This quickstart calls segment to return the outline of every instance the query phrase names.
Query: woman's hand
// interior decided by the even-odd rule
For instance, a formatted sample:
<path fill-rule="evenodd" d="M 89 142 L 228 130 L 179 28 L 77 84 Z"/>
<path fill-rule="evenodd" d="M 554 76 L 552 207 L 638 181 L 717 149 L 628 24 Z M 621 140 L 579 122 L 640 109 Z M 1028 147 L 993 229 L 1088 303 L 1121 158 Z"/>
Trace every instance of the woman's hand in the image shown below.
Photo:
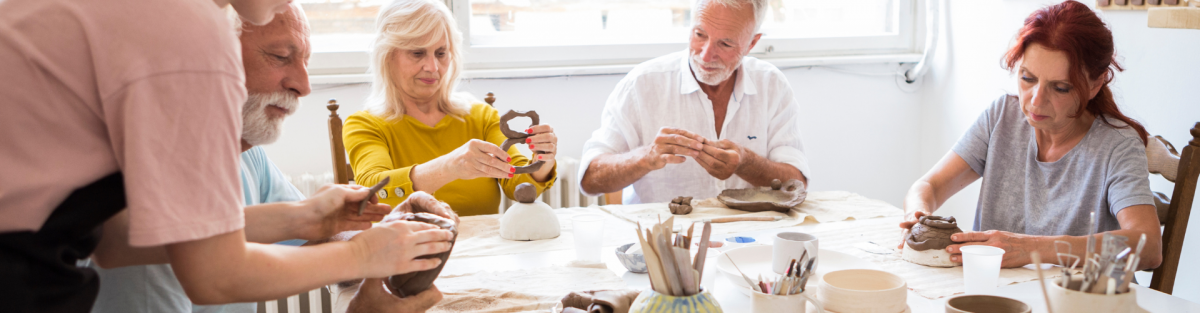
<path fill-rule="evenodd" d="M 918 222 L 921 217 L 929 215 L 929 214 L 919 210 L 906 214 L 905 220 L 900 223 L 899 226 L 902 230 L 902 236 L 898 249 L 903 249 L 904 245 L 912 227 Z"/>
<path fill-rule="evenodd" d="M 363 230 L 371 228 L 371 222 L 380 220 L 391 211 L 391 207 L 386 204 L 379 204 L 376 196 L 369 194 L 368 188 L 355 185 L 327 185 L 320 188 L 312 197 L 300 202 L 303 208 L 300 218 L 293 224 L 297 227 L 292 237 L 311 241 L 326 239 L 338 233 L 348 231 Z M 370 196 L 369 203 L 360 217 L 357 213 L 360 201 Z"/>
<path fill-rule="evenodd" d="M 1032 263 L 1031 252 L 1042 250 L 1042 237 L 994 230 L 990 230 L 982 232 L 967 232 L 952 234 L 951 241 L 963 243 L 948 245 L 946 249 L 951 255 L 951 262 L 962 263 L 961 247 L 975 245 L 985 245 L 999 248 L 1005 251 L 1001 264 L 1002 268 L 1020 267 Z M 1049 251 L 1040 252 L 1043 257 L 1043 263 L 1048 259 Z"/>
<path fill-rule="evenodd" d="M 449 241 L 453 239 L 453 235 L 450 231 L 441 229 L 437 226 L 425 223 L 399 220 L 379 223 L 372 228 L 356 235 L 349 241 L 354 244 L 357 258 L 360 262 L 361 273 L 360 277 L 383 277 L 412 272 L 432 269 L 440 264 L 441 260 L 436 258 L 422 259 L 416 257 L 446 252 L 452 247 Z"/>
<path fill-rule="evenodd" d="M 512 177 L 516 168 L 508 163 L 512 161 L 507 153 L 494 144 L 483 140 L 472 139 L 455 150 L 439 158 L 443 161 L 440 169 L 449 173 L 452 178 L 466 180 L 484 177 L 501 179 Z"/>
<path fill-rule="evenodd" d="M 557 137 L 552 126 L 545 124 L 531 126 L 526 132 L 534 135 L 526 138 L 526 142 L 529 146 L 530 150 L 534 152 L 530 162 L 545 161 L 546 163 L 537 171 L 531 174 L 535 180 L 542 182 L 547 181 L 556 164 L 555 160 L 557 148 Z"/>
<path fill-rule="evenodd" d="M 427 290 L 407 298 L 400 298 L 392 294 L 386 280 L 379 278 L 369 278 L 363 280 L 348 306 L 346 313 L 412 313 L 425 312 L 441 301 L 443 294 L 433 285 Z"/>
<path fill-rule="evenodd" d="M 409 213 L 431 213 L 452 220 L 457 224 L 459 223 L 459 218 L 449 205 L 435 198 L 428 193 L 421 191 L 417 191 L 412 194 L 403 202 L 397 207 L 397 211 Z"/>

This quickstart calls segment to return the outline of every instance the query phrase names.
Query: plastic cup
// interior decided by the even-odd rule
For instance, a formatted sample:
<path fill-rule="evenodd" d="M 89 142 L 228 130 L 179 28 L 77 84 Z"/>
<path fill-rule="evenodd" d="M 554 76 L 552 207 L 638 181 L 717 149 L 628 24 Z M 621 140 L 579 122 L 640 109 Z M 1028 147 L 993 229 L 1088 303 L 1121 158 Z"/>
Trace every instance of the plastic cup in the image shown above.
<path fill-rule="evenodd" d="M 1002 259 L 1005 250 L 999 248 L 990 246 L 974 245 L 972 246 L 964 246 L 961 248 L 963 264 L 964 284 L 964 290 L 966 294 L 986 294 L 995 293 Z"/>
<path fill-rule="evenodd" d="M 603 234 L 604 216 L 597 214 L 581 214 L 571 218 L 576 254 L 576 260 L 596 263 L 600 262 L 601 250 Z"/>

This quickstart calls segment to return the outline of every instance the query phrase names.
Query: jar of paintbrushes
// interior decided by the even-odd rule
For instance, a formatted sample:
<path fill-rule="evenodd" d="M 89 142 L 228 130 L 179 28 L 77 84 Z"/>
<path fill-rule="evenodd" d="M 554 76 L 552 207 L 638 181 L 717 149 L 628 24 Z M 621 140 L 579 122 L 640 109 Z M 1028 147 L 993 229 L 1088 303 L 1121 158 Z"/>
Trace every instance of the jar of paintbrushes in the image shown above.
<path fill-rule="evenodd" d="M 673 233 L 673 217 L 644 229 L 639 222 L 637 231 L 651 283 L 651 289 L 641 293 L 633 302 L 629 312 L 638 313 L 663 312 L 698 313 L 704 312 L 711 313 L 723 312 L 714 297 L 700 286 L 711 233 L 711 224 L 706 222 L 703 226 L 696 256 L 692 259 L 689 248 L 693 241 L 694 223 L 685 233 Z"/>
<path fill-rule="evenodd" d="M 791 259 L 788 266 L 783 275 L 772 279 L 761 280 L 752 288 L 751 297 L 752 312 L 805 313 L 806 302 L 812 302 L 819 312 L 825 312 L 823 305 L 807 293 L 807 283 L 813 272 L 816 255 L 810 255 L 807 251 L 816 251 L 816 249 L 806 249 L 799 259 Z M 808 241 L 805 245 L 812 245 Z"/>

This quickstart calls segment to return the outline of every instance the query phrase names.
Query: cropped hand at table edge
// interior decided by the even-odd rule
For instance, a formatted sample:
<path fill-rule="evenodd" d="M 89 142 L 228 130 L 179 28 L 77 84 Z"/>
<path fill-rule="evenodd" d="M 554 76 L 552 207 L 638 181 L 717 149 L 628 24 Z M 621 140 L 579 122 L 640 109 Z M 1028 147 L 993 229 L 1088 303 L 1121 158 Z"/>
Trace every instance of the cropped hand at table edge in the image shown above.
<path fill-rule="evenodd" d="M 426 311 L 441 301 L 443 294 L 432 284 L 429 289 L 410 297 L 401 298 L 392 294 L 386 280 L 381 278 L 369 278 L 362 281 L 347 308 L 347 313 L 418 313 Z"/>

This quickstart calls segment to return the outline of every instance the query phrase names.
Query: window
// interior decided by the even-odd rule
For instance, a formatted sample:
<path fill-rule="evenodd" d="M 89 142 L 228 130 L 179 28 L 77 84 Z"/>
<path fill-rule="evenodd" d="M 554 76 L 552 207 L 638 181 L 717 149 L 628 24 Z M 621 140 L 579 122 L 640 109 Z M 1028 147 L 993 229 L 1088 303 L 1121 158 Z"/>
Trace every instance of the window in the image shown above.
<path fill-rule="evenodd" d="M 504 69 L 509 68 L 614 65 L 635 64 L 657 56 L 685 49 L 690 30 L 693 0 L 447 0 L 464 35 L 468 70 Z M 915 14 L 917 10 L 915 0 L 768 0 L 770 7 L 762 28 L 763 38 L 751 53 L 761 58 L 781 58 L 914 53 Z M 374 21 L 380 7 L 392 0 L 300 0 L 312 25 L 314 52 L 314 74 L 365 70 L 367 60 L 365 53 L 373 37 Z"/>

